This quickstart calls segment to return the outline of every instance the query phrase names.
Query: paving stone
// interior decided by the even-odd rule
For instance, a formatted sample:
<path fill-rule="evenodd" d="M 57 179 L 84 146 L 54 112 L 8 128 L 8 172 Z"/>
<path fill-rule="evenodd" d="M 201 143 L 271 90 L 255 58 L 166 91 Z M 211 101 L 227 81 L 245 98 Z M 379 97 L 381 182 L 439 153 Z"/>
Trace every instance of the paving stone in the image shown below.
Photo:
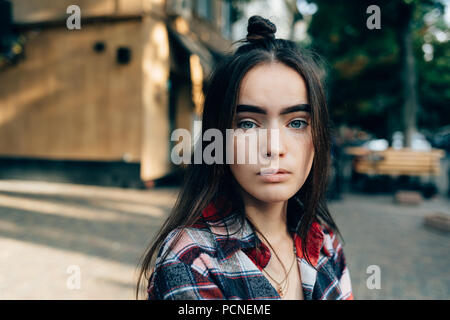
<path fill-rule="evenodd" d="M 422 195 L 418 192 L 414 191 L 399 191 L 395 193 L 394 198 L 395 202 L 399 204 L 410 205 L 418 205 L 422 203 L 423 199 Z"/>

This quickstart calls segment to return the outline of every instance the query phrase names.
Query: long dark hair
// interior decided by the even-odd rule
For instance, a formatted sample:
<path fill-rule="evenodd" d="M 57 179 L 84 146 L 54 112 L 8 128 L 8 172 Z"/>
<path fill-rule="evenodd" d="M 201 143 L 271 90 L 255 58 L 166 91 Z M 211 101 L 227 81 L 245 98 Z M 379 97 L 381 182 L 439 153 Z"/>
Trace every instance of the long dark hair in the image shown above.
<path fill-rule="evenodd" d="M 231 128 L 234 120 L 240 85 L 243 78 L 250 69 L 260 64 L 274 62 L 280 62 L 297 71 L 304 79 L 308 93 L 308 100 L 311 107 L 311 122 L 312 138 L 315 151 L 311 170 L 305 182 L 298 192 L 288 202 L 288 208 L 292 201 L 300 202 L 304 210 L 295 214 L 301 214 L 301 223 L 297 231 L 303 245 L 302 252 L 311 265 L 306 249 L 308 231 L 314 219 L 318 218 L 334 231 L 340 233 L 326 205 L 326 194 L 330 163 L 330 128 L 325 94 L 322 83 L 323 74 L 318 62 L 317 55 L 310 51 L 300 48 L 292 41 L 275 38 L 276 26 L 268 20 L 258 16 L 252 16 L 248 22 L 248 34 L 246 38 L 237 42 L 241 44 L 235 52 L 223 59 L 211 75 L 206 93 L 202 118 L 202 133 L 211 128 L 219 129 L 225 137 L 226 129 Z M 196 164 L 192 161 L 187 167 L 184 180 L 175 205 L 154 240 L 144 254 L 136 289 L 136 298 L 138 298 L 142 277 L 149 278 L 156 255 L 164 240 L 171 231 L 180 226 L 189 226 L 201 219 L 202 211 L 212 202 L 217 202 L 221 196 L 232 201 L 232 208 L 242 213 L 240 217 L 243 226 L 245 216 L 243 201 L 237 190 L 236 182 L 227 164 Z M 202 138 L 194 148 L 201 148 L 201 155 L 206 145 Z M 175 244 L 180 237 L 176 237 L 171 246 Z M 226 146 L 221 154 L 226 154 Z"/>

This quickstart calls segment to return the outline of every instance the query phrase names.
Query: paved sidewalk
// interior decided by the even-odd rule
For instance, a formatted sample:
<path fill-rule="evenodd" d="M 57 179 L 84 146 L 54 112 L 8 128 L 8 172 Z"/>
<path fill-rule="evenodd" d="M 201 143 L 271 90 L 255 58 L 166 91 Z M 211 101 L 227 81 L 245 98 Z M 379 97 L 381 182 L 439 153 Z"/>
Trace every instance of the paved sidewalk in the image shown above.
<path fill-rule="evenodd" d="M 423 224 L 424 217 L 438 211 L 444 213 L 450 214 L 450 201 L 443 197 L 424 201 L 421 205 L 415 206 L 398 205 L 393 202 L 393 196 L 383 195 L 372 196 L 347 194 L 342 201 L 331 203 L 329 207 L 338 224 L 345 241 L 344 248 L 351 276 L 355 299 L 450 299 L 450 233 L 446 233 L 432 229 Z M 381 289 L 368 289 L 366 283 L 368 278 L 373 272 L 367 273 L 367 268 L 371 265 L 379 266 L 381 273 Z"/>
<path fill-rule="evenodd" d="M 134 299 L 137 262 L 175 201 L 177 189 L 138 190 L 28 181 L 5 181 L 0 181 L 0 273 L 0 299 Z M 330 202 L 330 209 L 340 227 L 346 243 L 344 249 L 348 262 L 356 299 L 450 299 L 450 235 L 423 226 L 423 217 L 436 211 L 449 211 L 449 201 L 442 198 L 426 201 L 419 207 L 407 207 L 394 204 L 391 196 L 372 196 L 347 194 L 342 201 Z M 366 285 L 366 270 L 369 265 L 379 265 L 381 272 L 381 290 L 369 290 Z M 81 288 L 70 290 L 67 285 L 74 276 L 68 270 L 72 265 L 80 271 Z"/>
<path fill-rule="evenodd" d="M 134 299 L 137 263 L 144 250 L 174 202 L 177 190 L 173 189 L 148 191 L 29 181 L 0 181 L 0 262 L 0 299 Z M 72 283 L 74 271 L 79 270 L 81 275 L 80 289 L 68 290 L 67 282 Z M 76 266 L 71 271 L 70 266 Z"/>

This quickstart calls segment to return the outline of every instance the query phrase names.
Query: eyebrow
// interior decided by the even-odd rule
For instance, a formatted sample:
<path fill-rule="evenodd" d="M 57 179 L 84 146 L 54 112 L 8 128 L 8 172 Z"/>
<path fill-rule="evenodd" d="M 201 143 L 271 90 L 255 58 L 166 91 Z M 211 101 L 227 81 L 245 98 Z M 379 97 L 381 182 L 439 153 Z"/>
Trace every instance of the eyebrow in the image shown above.
<path fill-rule="evenodd" d="M 258 106 L 257 106 L 241 104 L 237 106 L 237 108 L 236 113 L 245 112 L 249 112 L 263 114 L 267 114 L 267 112 L 265 109 Z M 300 104 L 292 106 L 282 109 L 280 113 L 282 115 L 290 113 L 295 112 L 301 111 L 310 113 L 311 109 L 310 104 Z"/>

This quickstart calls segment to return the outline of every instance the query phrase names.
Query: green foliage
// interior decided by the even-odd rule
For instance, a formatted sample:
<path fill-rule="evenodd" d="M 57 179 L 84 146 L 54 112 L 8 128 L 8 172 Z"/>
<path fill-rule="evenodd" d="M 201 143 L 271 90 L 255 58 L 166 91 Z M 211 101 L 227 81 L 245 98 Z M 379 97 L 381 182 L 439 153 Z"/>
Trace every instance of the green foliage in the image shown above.
<path fill-rule="evenodd" d="M 358 125 L 380 137 L 390 138 L 392 131 L 401 130 L 402 86 L 401 70 L 402 66 L 401 43 L 402 32 L 411 20 L 413 30 L 419 98 L 422 107 L 419 111 L 418 127 L 431 129 L 448 124 L 449 114 L 448 108 L 450 91 L 449 68 L 450 64 L 449 43 L 431 42 L 434 49 L 434 59 L 429 62 L 424 60 L 422 48 L 426 34 L 430 33 L 430 27 L 424 23 L 424 16 L 433 9 L 444 11 L 441 2 L 428 0 L 392 1 L 354 0 L 317 0 L 318 10 L 313 16 L 308 31 L 312 39 L 311 48 L 325 58 L 328 63 L 327 89 L 329 96 L 329 105 L 331 116 L 336 124 L 343 123 L 351 125 Z M 370 14 L 366 13 L 367 7 L 373 4 L 379 5 L 381 12 L 381 29 L 367 29 L 366 21 Z M 440 24 L 441 28 L 446 26 L 441 17 Z"/>
<path fill-rule="evenodd" d="M 423 59 L 418 59 L 419 89 L 421 108 L 418 118 L 418 122 L 422 127 L 433 128 L 441 127 L 450 123 L 450 41 L 440 42 L 435 39 L 429 43 L 433 46 L 433 58 L 430 62 Z M 423 52 L 418 52 L 418 57 L 423 56 Z"/>

